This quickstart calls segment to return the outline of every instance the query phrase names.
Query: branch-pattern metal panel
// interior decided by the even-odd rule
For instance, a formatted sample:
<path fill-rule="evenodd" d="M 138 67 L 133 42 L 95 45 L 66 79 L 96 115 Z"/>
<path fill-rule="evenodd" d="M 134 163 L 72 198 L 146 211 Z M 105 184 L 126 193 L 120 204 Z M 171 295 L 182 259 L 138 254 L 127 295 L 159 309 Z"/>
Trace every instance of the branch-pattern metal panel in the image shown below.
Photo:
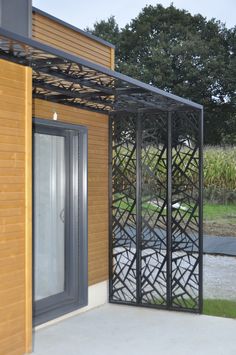
<path fill-rule="evenodd" d="M 167 175 L 167 114 L 162 114 L 143 114 L 140 119 L 141 123 L 141 132 L 140 136 L 141 142 L 141 164 L 140 168 L 141 178 L 141 243 L 140 247 L 141 251 L 141 302 L 145 304 L 167 305 L 167 191 L 166 187 Z"/>
<path fill-rule="evenodd" d="M 172 248 L 171 282 L 172 304 L 173 308 L 182 308 L 199 309 L 199 297 L 200 273 L 199 266 L 200 257 L 199 216 L 200 212 L 199 187 L 200 132 L 199 117 L 195 114 L 181 114 L 177 113 L 172 115 L 172 221 L 171 232 L 172 238 L 171 242 Z"/>
<path fill-rule="evenodd" d="M 112 188 L 113 204 L 112 235 L 113 233 L 112 244 L 112 297 L 114 300 L 128 302 L 136 302 L 136 280 L 137 276 L 136 267 L 136 245 L 137 241 L 136 234 L 136 123 L 135 116 L 131 114 L 120 117 L 114 116 L 112 131 L 113 150 L 112 163 L 112 174 L 113 184 Z"/>
<path fill-rule="evenodd" d="M 182 309 L 197 312 L 201 311 L 202 287 L 202 197 L 202 117 L 201 112 L 152 112 L 137 113 L 118 112 L 111 115 L 111 174 L 111 191 L 110 287 L 110 301 L 115 302 L 170 309 Z"/>

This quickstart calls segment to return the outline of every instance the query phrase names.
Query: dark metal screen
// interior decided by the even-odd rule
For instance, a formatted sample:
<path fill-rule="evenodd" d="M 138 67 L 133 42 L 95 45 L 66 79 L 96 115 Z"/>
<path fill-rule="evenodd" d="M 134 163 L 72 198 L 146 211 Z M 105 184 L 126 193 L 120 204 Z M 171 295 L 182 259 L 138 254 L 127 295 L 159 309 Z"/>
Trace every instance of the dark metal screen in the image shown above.
<path fill-rule="evenodd" d="M 110 176 L 111 183 L 110 190 L 110 302 L 133 304 L 160 308 L 179 309 L 200 312 L 202 305 L 202 114 L 199 110 L 194 112 L 143 112 L 138 113 L 126 112 L 113 113 L 110 117 L 110 133 L 111 137 L 110 152 L 111 165 Z"/>

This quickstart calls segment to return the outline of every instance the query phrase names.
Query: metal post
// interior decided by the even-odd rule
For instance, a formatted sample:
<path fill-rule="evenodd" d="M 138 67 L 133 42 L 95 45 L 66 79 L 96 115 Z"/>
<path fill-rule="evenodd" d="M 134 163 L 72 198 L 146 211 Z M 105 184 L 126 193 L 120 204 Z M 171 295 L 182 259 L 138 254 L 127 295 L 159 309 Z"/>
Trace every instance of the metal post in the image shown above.
<path fill-rule="evenodd" d="M 141 116 L 140 112 L 138 112 L 136 124 L 136 275 L 137 279 L 136 300 L 137 304 L 141 304 L 141 240 L 142 226 L 141 193 L 141 185 L 142 173 L 141 168 L 142 138 L 142 129 Z"/>
<path fill-rule="evenodd" d="M 170 308 L 172 304 L 172 113 L 168 111 L 167 124 L 167 307 Z"/>
<path fill-rule="evenodd" d="M 203 305 L 203 108 L 200 112 L 199 117 L 199 312 L 202 313 Z"/>
<path fill-rule="evenodd" d="M 108 250 L 109 256 L 108 254 L 109 268 L 109 301 L 112 301 L 113 295 L 113 249 L 112 222 L 112 126 L 113 118 L 111 113 L 109 116 L 109 135 L 108 139 L 109 143 L 108 152 L 109 157 L 108 158 L 108 173 L 109 177 L 108 181 L 109 211 L 109 246 Z"/>

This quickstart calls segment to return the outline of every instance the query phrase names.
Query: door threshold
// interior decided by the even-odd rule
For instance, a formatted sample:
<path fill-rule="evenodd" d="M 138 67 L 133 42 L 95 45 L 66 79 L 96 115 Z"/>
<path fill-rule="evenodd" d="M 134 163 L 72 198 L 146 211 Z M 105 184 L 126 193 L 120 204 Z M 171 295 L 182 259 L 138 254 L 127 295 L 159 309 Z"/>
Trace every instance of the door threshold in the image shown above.
<path fill-rule="evenodd" d="M 83 306 L 71 312 L 69 312 L 61 316 L 41 324 L 33 327 L 34 332 L 56 324 L 62 321 L 67 319 L 78 315 L 94 309 L 104 305 L 108 303 L 108 281 L 106 280 L 90 286 L 88 288 L 88 304 L 87 306 Z"/>

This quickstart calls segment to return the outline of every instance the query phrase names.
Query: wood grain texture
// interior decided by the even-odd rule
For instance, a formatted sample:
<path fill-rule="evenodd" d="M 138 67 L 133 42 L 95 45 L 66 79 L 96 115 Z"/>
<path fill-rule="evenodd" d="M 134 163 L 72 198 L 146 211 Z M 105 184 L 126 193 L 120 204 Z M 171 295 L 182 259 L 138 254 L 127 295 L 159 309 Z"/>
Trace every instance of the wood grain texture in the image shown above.
<path fill-rule="evenodd" d="M 89 278 L 89 285 L 91 285 L 108 279 L 108 116 L 101 114 L 49 102 L 40 100 L 33 100 L 33 116 L 38 118 L 51 119 L 55 110 L 58 115 L 58 120 L 74 124 L 79 124 L 88 127 L 88 249 L 89 258 L 88 262 Z"/>
<path fill-rule="evenodd" d="M 84 35 L 49 18 L 38 13 L 33 12 L 32 23 L 32 38 L 39 41 L 57 48 L 69 53 L 80 56 L 80 57 L 109 68 L 113 67 L 111 52 L 111 48 Z"/>
<path fill-rule="evenodd" d="M 115 49 L 114 48 L 110 48 L 111 52 L 111 69 L 114 70 L 115 70 Z"/>
<path fill-rule="evenodd" d="M 12 63 L 0 59 L 0 125 L 1 129 L 0 138 L 0 282 L 1 286 L 0 291 L 0 355 L 11 355 L 16 354 L 21 355 L 31 350 L 32 318 L 30 314 L 32 289 L 31 274 L 31 242 L 32 238 L 31 231 L 31 204 L 27 202 L 30 198 L 31 162 L 30 139 L 31 133 L 29 124 L 32 120 L 32 89 L 31 85 L 32 79 L 31 69 Z"/>
<path fill-rule="evenodd" d="M 32 72 L 31 68 L 26 68 L 26 76 L 25 80 L 26 84 L 25 109 L 25 281 L 25 347 L 27 353 L 32 352 L 32 283 Z"/>

